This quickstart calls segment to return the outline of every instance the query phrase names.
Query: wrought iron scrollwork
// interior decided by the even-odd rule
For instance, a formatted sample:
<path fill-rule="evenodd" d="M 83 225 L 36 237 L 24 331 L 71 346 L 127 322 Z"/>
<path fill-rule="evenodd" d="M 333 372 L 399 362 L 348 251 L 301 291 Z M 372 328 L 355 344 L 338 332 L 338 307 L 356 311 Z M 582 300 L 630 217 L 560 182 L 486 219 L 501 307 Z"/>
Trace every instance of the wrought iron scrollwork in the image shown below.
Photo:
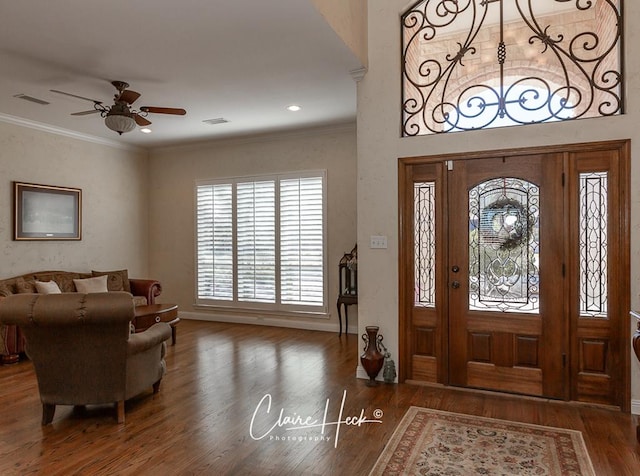
<path fill-rule="evenodd" d="M 619 114 L 623 112 L 622 33 L 621 0 L 424 0 L 417 3 L 402 16 L 403 44 L 403 135 L 408 136 L 520 124 L 535 123 Z M 494 52 L 491 59 L 486 55 L 492 47 Z"/>

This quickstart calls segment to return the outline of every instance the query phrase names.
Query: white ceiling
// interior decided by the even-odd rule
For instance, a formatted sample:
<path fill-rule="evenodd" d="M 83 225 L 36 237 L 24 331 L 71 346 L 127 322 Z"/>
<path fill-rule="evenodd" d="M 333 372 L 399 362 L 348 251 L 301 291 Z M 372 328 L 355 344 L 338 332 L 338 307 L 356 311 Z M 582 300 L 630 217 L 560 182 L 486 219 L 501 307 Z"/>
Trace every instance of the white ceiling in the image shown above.
<path fill-rule="evenodd" d="M 146 148 L 175 144 L 355 121 L 356 110 L 356 85 L 349 72 L 362 68 L 358 61 L 308 0 L 115 0 L 103 1 L 71 0 L 0 0 L 0 119 L 32 122 L 77 133 Z M 73 117 L 71 113 L 92 109 L 92 103 L 49 91 L 55 89 L 109 103 L 115 92 L 110 80 L 123 80 L 142 96 L 133 105 L 185 108 L 187 116 L 150 115 L 152 134 L 143 134 L 138 129 L 120 136 L 107 128 L 98 114 Z M 13 96 L 22 94 L 48 101 L 49 105 L 39 105 Z M 223 117 L 229 123 L 210 125 L 202 121 Z M 295 113 L 285 110 L 289 104 L 299 104 L 303 109 Z"/>

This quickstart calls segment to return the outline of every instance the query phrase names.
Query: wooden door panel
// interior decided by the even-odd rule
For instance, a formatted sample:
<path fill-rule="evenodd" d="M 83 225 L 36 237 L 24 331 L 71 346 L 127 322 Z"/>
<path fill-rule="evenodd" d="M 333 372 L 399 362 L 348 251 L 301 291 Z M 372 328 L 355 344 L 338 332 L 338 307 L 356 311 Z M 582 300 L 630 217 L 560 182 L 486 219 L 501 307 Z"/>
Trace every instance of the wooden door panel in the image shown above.
<path fill-rule="evenodd" d="M 506 367 L 510 368 L 514 366 L 514 337 L 512 333 L 496 332 L 492 332 L 493 347 L 492 358 L 492 362 L 499 367 Z"/>
<path fill-rule="evenodd" d="M 420 164 L 407 168 L 400 168 L 399 175 L 402 185 L 399 197 L 402 212 L 401 223 L 401 233 L 405 238 L 400 241 L 400 254 L 406 257 L 404 264 L 411 263 L 400 276 L 400 288 L 407 290 L 400 295 L 400 306 L 407 319 L 401 320 L 399 330 L 404 337 L 401 342 L 401 355 L 406 365 L 399 369 L 400 380 L 406 379 L 434 383 L 438 382 L 447 383 L 448 354 L 443 350 L 446 346 L 447 336 L 447 310 L 446 291 L 442 285 L 443 261 L 446 250 L 440 246 L 434 250 L 427 250 L 431 254 L 424 264 L 420 263 L 423 258 L 416 246 L 416 223 L 422 220 L 431 221 L 428 228 L 434 233 L 425 240 L 432 240 L 431 245 L 446 243 L 444 219 L 444 203 L 443 194 L 446 189 L 446 183 L 444 179 L 445 168 L 443 162 L 432 164 Z M 417 193 L 416 188 L 423 185 L 429 189 L 431 202 L 425 211 L 416 205 Z M 422 301 L 416 282 L 422 283 L 429 280 L 433 285 L 428 296 Z M 421 276 L 416 276 L 421 270 L 429 275 L 423 280 Z M 415 216 L 422 214 L 422 218 Z"/>
<path fill-rule="evenodd" d="M 492 362 L 492 337 L 491 333 L 481 332 L 469 332 L 469 360 L 477 362 L 481 362 L 488 363 Z"/>
<path fill-rule="evenodd" d="M 457 385 L 559 398 L 564 396 L 562 355 L 566 347 L 563 319 L 555 320 L 549 316 L 563 315 L 562 295 L 563 289 L 562 263 L 558 258 L 562 253 L 563 211 L 557 204 L 562 202 L 562 158 L 556 154 L 538 155 L 520 157 L 499 158 L 455 162 L 450 177 L 451 183 L 448 204 L 450 241 L 449 254 L 449 269 L 458 271 L 449 275 L 450 367 L 450 383 Z M 524 238 L 515 243 L 513 236 Z M 469 280 L 471 271 L 474 275 L 474 281 Z"/>
<path fill-rule="evenodd" d="M 415 330 L 416 341 L 415 342 L 415 354 L 424 356 L 428 356 L 435 357 L 435 352 L 436 348 L 435 346 L 436 332 L 434 328 L 424 328 L 416 327 Z"/>
<path fill-rule="evenodd" d="M 495 332 L 491 333 L 485 332 L 477 332 L 469 331 L 469 360 L 476 362 L 493 363 L 498 366 L 511 367 L 515 366 L 520 367 L 539 367 L 540 340 L 538 336 L 526 336 Z"/>
<path fill-rule="evenodd" d="M 495 317 L 487 313 L 475 313 L 467 318 L 467 327 L 469 331 L 479 331 L 488 329 L 492 331 L 499 332 L 529 334 L 540 335 L 542 332 L 542 320 L 536 317 L 525 315 L 512 314 L 506 319 L 502 319 L 496 320 Z"/>
<path fill-rule="evenodd" d="M 412 329 L 415 336 L 414 351 L 412 361 L 413 374 L 412 378 L 416 380 L 433 383 L 437 382 L 437 370 L 438 360 L 436 356 L 437 350 L 437 340 L 438 334 L 435 323 L 432 323 L 431 327 L 420 327 L 417 325 Z"/>
<path fill-rule="evenodd" d="M 571 355 L 571 399 L 584 402 L 618 405 L 623 408 L 628 407 L 628 386 L 622 385 L 629 372 L 628 353 L 629 327 L 625 318 L 629 315 L 628 224 L 628 144 L 619 144 L 618 147 L 595 148 L 575 151 L 569 154 L 568 187 L 571 204 L 569 208 L 571 226 L 570 231 L 571 249 L 568 253 L 568 268 L 572 270 L 569 305 L 569 312 L 572 338 Z M 605 213 L 597 222 L 603 222 L 602 236 L 606 261 L 602 271 L 594 269 L 594 273 L 608 276 L 605 296 L 598 296 L 604 304 L 601 309 L 585 309 L 584 296 L 592 292 L 586 288 L 580 274 L 586 263 L 597 261 L 599 256 L 585 255 L 585 250 L 591 250 L 600 245 L 597 240 L 584 245 L 588 231 L 579 224 L 585 208 L 589 209 L 590 217 Z M 585 179 L 597 182 L 600 177 L 602 190 L 589 199 Z"/>
<path fill-rule="evenodd" d="M 580 373 L 590 373 L 605 374 L 607 373 L 608 351 L 608 340 L 582 339 L 580 343 Z"/>
<path fill-rule="evenodd" d="M 515 349 L 514 365 L 520 367 L 532 367 L 536 368 L 540 366 L 540 362 L 539 357 L 541 344 L 538 336 L 515 335 Z"/>
<path fill-rule="evenodd" d="M 499 332 L 487 333 L 469 332 L 469 354 L 467 366 L 467 373 L 468 385 L 484 388 L 491 386 L 504 391 L 537 395 L 543 395 L 539 357 L 541 344 L 538 336 L 525 336 Z M 521 383 L 533 378 L 531 385 Z M 510 381 L 498 382 L 501 378 L 507 379 Z M 487 366 L 474 364 L 490 364 Z"/>
<path fill-rule="evenodd" d="M 543 376 L 542 370 L 531 368 L 507 367 L 501 367 L 491 363 L 467 362 L 467 386 L 472 387 L 490 389 L 510 393 L 517 393 L 529 395 L 539 396 L 543 395 L 543 384 L 542 380 Z"/>
<path fill-rule="evenodd" d="M 588 337 L 589 338 L 580 338 L 578 344 L 580 350 L 578 358 L 579 364 L 579 370 L 577 374 L 576 385 L 577 394 L 580 401 L 604 404 L 612 404 L 616 399 L 616 389 L 614 385 L 615 381 L 612 376 L 611 361 L 611 348 L 609 339 Z"/>
<path fill-rule="evenodd" d="M 426 356 L 414 354 L 412 357 L 412 371 L 411 380 L 434 383 L 438 382 L 438 372 L 437 368 L 438 364 L 438 360 L 433 356 Z"/>

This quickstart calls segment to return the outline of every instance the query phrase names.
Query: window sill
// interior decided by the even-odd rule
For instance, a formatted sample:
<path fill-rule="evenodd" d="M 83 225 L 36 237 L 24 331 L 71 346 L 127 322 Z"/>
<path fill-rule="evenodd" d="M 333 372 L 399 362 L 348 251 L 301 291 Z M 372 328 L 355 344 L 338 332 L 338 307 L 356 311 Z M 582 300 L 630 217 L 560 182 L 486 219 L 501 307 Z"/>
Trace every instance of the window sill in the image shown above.
<path fill-rule="evenodd" d="M 232 316 L 237 315 L 252 317 L 281 317 L 302 318 L 325 319 L 330 319 L 331 315 L 326 311 L 293 311 L 277 310 L 250 308 L 245 308 L 210 304 L 194 303 L 193 308 L 195 310 L 206 311 L 214 313 L 218 313 Z"/>

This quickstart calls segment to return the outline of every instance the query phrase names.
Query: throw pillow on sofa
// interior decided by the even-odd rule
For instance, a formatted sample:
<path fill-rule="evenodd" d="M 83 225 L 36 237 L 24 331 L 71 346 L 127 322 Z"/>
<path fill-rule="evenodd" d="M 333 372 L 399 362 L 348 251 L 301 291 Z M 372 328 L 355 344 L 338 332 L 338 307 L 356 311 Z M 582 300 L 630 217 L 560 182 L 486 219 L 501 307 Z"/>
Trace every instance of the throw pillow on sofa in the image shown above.
<path fill-rule="evenodd" d="M 22 277 L 16 278 L 16 288 L 18 293 L 36 293 L 35 283 L 31 280 L 26 280 Z"/>
<path fill-rule="evenodd" d="M 57 283 L 53 281 L 44 282 L 36 280 L 35 285 L 38 294 L 57 294 L 62 293 Z"/>
<path fill-rule="evenodd" d="M 107 277 L 107 286 L 109 291 L 122 291 L 131 292 L 130 284 L 128 276 L 128 270 L 124 270 L 108 271 L 92 271 L 92 276 L 96 277 L 106 275 Z"/>
<path fill-rule="evenodd" d="M 9 287 L 7 285 L 3 284 L 1 285 L 0 286 L 0 301 L 2 297 L 5 297 L 13 294 L 13 293 Z"/>
<path fill-rule="evenodd" d="M 75 286 L 72 279 L 79 279 L 87 276 L 81 276 L 77 273 L 71 273 L 56 271 L 51 271 L 49 272 L 39 272 L 33 275 L 35 280 L 43 282 L 55 281 L 60 289 L 64 293 L 75 292 Z"/>
<path fill-rule="evenodd" d="M 102 276 L 97 277 L 82 279 L 74 279 L 73 281 L 76 287 L 77 292 L 86 294 L 89 293 L 95 293 L 108 292 L 107 281 L 107 274 Z"/>

